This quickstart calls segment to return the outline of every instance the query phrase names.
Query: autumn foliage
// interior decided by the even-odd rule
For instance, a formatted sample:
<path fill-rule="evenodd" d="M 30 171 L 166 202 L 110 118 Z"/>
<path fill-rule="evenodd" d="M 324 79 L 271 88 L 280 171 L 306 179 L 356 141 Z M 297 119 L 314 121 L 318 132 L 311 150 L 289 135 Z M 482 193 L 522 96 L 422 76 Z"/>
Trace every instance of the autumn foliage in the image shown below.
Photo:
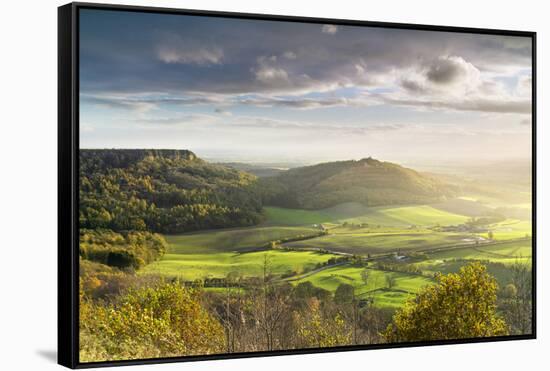
<path fill-rule="evenodd" d="M 117 303 L 108 305 L 96 305 L 82 296 L 80 308 L 81 342 L 82 347 L 80 352 L 81 362 L 120 359 L 138 359 L 212 353 L 221 352 L 224 347 L 223 329 L 219 322 L 206 311 L 199 301 L 200 296 L 197 290 L 185 287 L 177 283 L 166 283 L 155 287 L 135 289 L 123 296 Z"/>
<path fill-rule="evenodd" d="M 496 303 L 498 286 L 495 279 L 487 273 L 486 266 L 476 262 L 469 265 L 462 267 L 458 273 L 438 276 L 436 285 L 426 287 L 418 295 L 395 314 L 393 318 L 393 323 L 389 325 L 383 335 L 388 342 L 405 342 L 472 338 L 508 335 L 507 324 L 496 314 Z"/>

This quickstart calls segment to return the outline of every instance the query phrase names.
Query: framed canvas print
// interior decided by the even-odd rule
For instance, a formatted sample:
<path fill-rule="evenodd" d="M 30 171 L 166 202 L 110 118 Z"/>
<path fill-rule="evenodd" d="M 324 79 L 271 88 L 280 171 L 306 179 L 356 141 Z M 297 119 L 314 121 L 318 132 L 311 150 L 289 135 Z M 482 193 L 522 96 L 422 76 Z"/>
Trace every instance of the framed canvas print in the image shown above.
<path fill-rule="evenodd" d="M 535 33 L 530 32 L 107 5 L 73 3 L 59 7 L 59 363 L 72 368 L 493 341 L 535 339 L 535 167 Z"/>

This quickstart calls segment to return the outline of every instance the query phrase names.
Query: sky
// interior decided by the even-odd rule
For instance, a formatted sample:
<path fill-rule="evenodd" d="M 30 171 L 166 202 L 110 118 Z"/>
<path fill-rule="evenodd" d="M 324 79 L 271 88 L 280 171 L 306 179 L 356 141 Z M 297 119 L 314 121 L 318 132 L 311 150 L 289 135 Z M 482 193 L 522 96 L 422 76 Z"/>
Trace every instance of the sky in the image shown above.
<path fill-rule="evenodd" d="M 398 162 L 422 161 L 426 162 L 525 159 L 531 157 L 531 38 L 322 24 L 254 20 L 83 9 L 80 13 L 80 148 L 154 148 L 187 149 L 206 159 L 252 162 L 298 161 L 308 163 L 369 157 Z"/>

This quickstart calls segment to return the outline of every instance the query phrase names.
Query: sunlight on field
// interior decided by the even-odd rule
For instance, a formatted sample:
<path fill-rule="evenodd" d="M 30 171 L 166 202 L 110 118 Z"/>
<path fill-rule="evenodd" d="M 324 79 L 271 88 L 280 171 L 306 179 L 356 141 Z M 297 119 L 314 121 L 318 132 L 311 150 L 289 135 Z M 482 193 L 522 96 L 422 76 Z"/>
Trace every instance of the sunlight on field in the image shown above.
<path fill-rule="evenodd" d="M 514 219 L 508 219 L 502 222 L 490 225 L 489 227 L 493 234 L 495 240 L 503 240 L 523 238 L 527 236 L 531 236 L 532 230 L 532 225 L 531 221 L 522 221 Z"/>
<path fill-rule="evenodd" d="M 413 225 L 424 226 L 461 224 L 468 219 L 466 216 L 437 209 L 427 205 L 405 206 L 367 207 L 358 203 L 345 203 L 327 209 L 319 210 L 309 210 L 289 209 L 274 207 L 266 207 L 267 225 L 301 225 L 327 223 L 366 223 L 374 225 L 386 226 L 407 227 Z"/>
<path fill-rule="evenodd" d="M 413 206 L 393 208 L 387 208 L 382 211 L 381 212 L 390 217 L 407 224 L 416 225 L 452 225 L 464 223 L 468 218 L 465 216 L 451 213 L 436 209 L 430 206 L 425 205 L 421 206 Z"/>
<path fill-rule="evenodd" d="M 436 232 L 428 230 L 405 230 L 393 229 L 386 233 L 377 231 L 377 229 L 359 228 L 360 229 L 347 228 L 343 230 L 340 228 L 335 228 L 331 230 L 329 235 L 307 240 L 287 243 L 283 246 L 300 249 L 321 249 L 346 253 L 363 255 L 372 254 L 384 254 L 401 251 L 403 252 L 424 250 L 432 248 L 463 243 L 462 240 L 470 236 L 466 234 Z"/>
<path fill-rule="evenodd" d="M 509 219 L 487 226 L 493 234 L 493 243 L 488 238 L 488 232 L 474 234 L 470 232 L 445 232 L 434 230 L 433 226 L 460 225 L 471 218 L 427 205 L 379 207 L 368 208 L 358 203 L 349 203 L 318 211 L 265 207 L 266 220 L 261 226 L 206 231 L 166 236 L 170 250 L 161 260 L 147 265 L 140 274 L 157 274 L 189 280 L 226 277 L 229 273 L 245 277 L 260 276 L 263 271 L 264 260 L 268 257 L 271 273 L 277 276 L 286 275 L 284 279 L 294 285 L 308 281 L 321 288 L 334 292 L 340 284 L 349 284 L 353 286 L 358 297 L 372 300 L 376 307 L 397 308 L 424 286 L 434 282 L 433 276 L 436 272 L 449 273 L 456 272 L 471 260 L 483 260 L 491 272 L 503 286 L 510 281 L 510 273 L 506 266 L 517 263 L 531 264 L 531 240 L 524 237 L 531 232 L 531 221 Z M 333 266 L 324 265 L 329 259 L 350 254 L 385 258 L 389 262 L 404 267 L 414 264 L 423 274 L 367 268 L 368 276 L 366 285 L 361 274 L 366 268 L 346 262 Z M 413 252 L 423 252 L 423 257 L 398 261 L 391 254 L 409 254 Z M 272 243 L 292 250 L 270 249 Z M 461 203 L 448 204 L 457 210 L 465 205 Z M 474 235 L 485 238 L 474 246 Z M 298 241 L 280 242 L 285 239 L 297 237 Z M 393 285 L 388 286 L 388 276 L 393 277 Z M 325 236 L 321 233 L 323 229 L 329 230 Z"/>
<path fill-rule="evenodd" d="M 153 273 L 190 280 L 209 278 L 215 277 L 220 278 L 226 277 L 230 272 L 242 276 L 260 276 L 263 271 L 264 262 L 267 256 L 269 263 L 269 267 L 272 273 L 279 275 L 292 271 L 299 274 L 306 269 L 312 269 L 319 263 L 324 263 L 334 255 L 314 252 L 300 252 L 276 250 L 245 253 L 187 254 L 166 254 L 161 260 L 148 265 L 142 270 L 142 274 Z"/>
<path fill-rule="evenodd" d="M 445 260 L 446 259 L 472 259 L 485 260 L 493 262 L 499 262 L 505 264 L 513 264 L 517 262 L 530 262 L 532 254 L 532 243 L 531 239 L 525 239 L 525 240 L 505 242 L 492 245 L 483 245 L 453 249 L 448 251 L 430 253 L 431 259 Z"/>
<path fill-rule="evenodd" d="M 418 275 L 409 274 L 397 272 L 390 272 L 373 269 L 366 269 L 368 276 L 366 285 L 361 275 L 365 268 L 349 266 L 329 268 L 292 283 L 296 284 L 302 282 L 309 281 L 314 285 L 334 292 L 340 284 L 351 284 L 355 289 L 355 294 L 362 298 L 373 298 L 375 305 L 381 307 L 397 307 L 402 305 L 406 299 L 423 287 L 433 283 L 432 279 Z M 392 276 L 395 280 L 394 287 L 388 288 L 386 280 L 386 276 Z"/>

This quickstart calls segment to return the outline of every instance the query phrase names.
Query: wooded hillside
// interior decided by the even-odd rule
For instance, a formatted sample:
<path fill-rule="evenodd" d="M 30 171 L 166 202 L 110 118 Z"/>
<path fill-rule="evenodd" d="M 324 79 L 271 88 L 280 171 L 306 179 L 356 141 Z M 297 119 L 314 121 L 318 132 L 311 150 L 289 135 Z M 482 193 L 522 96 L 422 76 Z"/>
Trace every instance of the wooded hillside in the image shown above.
<path fill-rule="evenodd" d="M 347 202 L 359 202 L 368 206 L 377 206 L 399 204 L 427 203 L 440 201 L 457 193 L 457 187 L 449 186 L 438 180 L 393 163 L 380 161 L 370 158 L 357 161 L 353 160 L 327 163 L 292 169 L 274 177 L 260 179 L 260 183 L 266 204 L 276 206 L 309 209 L 321 209 Z"/>

